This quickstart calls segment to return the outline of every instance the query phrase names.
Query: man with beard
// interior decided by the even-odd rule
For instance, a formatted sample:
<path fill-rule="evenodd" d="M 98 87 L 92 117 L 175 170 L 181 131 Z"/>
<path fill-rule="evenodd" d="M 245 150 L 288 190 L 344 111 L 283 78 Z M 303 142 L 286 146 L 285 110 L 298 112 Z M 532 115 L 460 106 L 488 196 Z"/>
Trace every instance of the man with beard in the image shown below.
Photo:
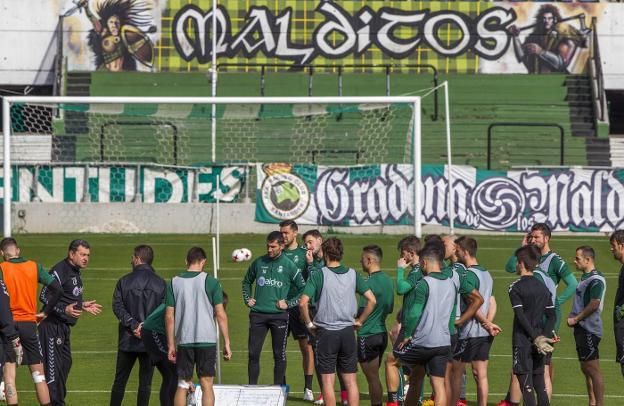
<path fill-rule="evenodd" d="M 283 255 L 284 241 L 282 233 L 273 230 L 266 238 L 267 254 L 255 260 L 249 267 L 242 282 L 242 294 L 244 302 L 250 309 L 249 317 L 250 321 L 248 344 L 248 377 L 250 385 L 257 385 L 260 371 L 260 357 L 263 344 L 269 330 L 271 331 L 273 355 L 274 359 L 274 373 L 273 384 L 283 386 L 286 372 L 286 346 L 288 330 L 289 315 L 287 309 L 298 305 L 300 294 L 305 284 L 301 273 L 290 259 Z M 291 284 L 295 285 L 298 292 L 295 297 L 288 299 Z M 252 293 L 252 285 L 256 286 Z"/>
<path fill-rule="evenodd" d="M 83 301 L 83 283 L 81 277 L 82 270 L 86 268 L 90 259 L 90 245 L 86 240 L 76 239 L 70 243 L 67 257 L 52 267 L 50 273 L 58 280 L 62 287 L 63 293 L 50 315 L 39 324 L 38 330 L 43 349 L 46 380 L 48 385 L 52 406 L 64 406 L 67 389 L 67 380 L 72 364 L 70 337 L 70 330 L 77 322 L 84 311 L 96 316 L 101 313 L 101 305 L 97 304 L 95 300 Z M 47 306 L 52 300 L 52 292 L 46 288 L 43 288 L 38 299 Z"/>

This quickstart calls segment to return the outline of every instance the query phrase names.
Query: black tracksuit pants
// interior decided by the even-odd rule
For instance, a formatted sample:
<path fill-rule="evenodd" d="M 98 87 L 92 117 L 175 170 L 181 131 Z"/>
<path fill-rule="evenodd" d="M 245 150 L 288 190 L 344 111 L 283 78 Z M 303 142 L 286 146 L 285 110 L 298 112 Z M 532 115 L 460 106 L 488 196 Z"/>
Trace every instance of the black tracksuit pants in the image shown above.
<path fill-rule="evenodd" d="M 49 391 L 52 406 L 64 406 L 67 392 L 67 380 L 72 364 L 70 340 L 70 326 L 62 322 L 46 319 L 40 323 L 38 329 L 40 341 L 43 352 L 45 375 Z"/>
<path fill-rule="evenodd" d="M 129 352 L 118 350 L 115 376 L 111 392 L 110 406 L 121 406 L 123 401 L 124 396 L 127 383 L 132 370 L 137 360 L 139 361 L 139 383 L 136 406 L 148 406 L 151 393 L 151 386 L 154 368 L 149 355 L 147 352 Z"/>
<path fill-rule="evenodd" d="M 145 347 L 151 358 L 152 363 L 155 365 L 162 377 L 162 383 L 160 389 L 160 406 L 173 406 L 174 398 L 177 389 L 178 377 L 175 364 L 168 360 L 168 350 L 165 336 L 156 332 L 143 328 L 142 333 L 142 339 Z"/>
<path fill-rule="evenodd" d="M 250 312 L 249 316 L 250 320 L 248 343 L 248 377 L 250 385 L 257 385 L 260 371 L 260 357 L 264 341 L 269 330 L 271 331 L 273 357 L 274 359 L 274 385 L 284 385 L 286 368 L 286 347 L 288 335 L 288 330 L 289 314 L 286 312 L 275 314 Z"/>

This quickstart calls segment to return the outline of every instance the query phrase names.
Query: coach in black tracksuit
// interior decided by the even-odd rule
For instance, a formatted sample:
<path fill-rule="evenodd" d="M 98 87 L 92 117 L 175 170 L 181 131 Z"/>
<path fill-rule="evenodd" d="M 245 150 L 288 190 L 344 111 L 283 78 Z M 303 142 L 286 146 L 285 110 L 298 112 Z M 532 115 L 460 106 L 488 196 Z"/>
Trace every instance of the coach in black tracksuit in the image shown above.
<path fill-rule="evenodd" d="M 50 314 L 39 325 L 38 331 L 43 352 L 45 373 L 52 406 L 60 406 L 65 405 L 65 398 L 67 391 L 67 380 L 72 364 L 70 340 L 70 328 L 76 324 L 78 319 L 84 311 L 97 316 L 101 311 L 101 305 L 97 304 L 95 300 L 83 301 L 83 284 L 81 278 L 81 270 L 88 266 L 90 255 L 90 245 L 84 240 L 79 239 L 71 241 L 67 258 L 58 263 L 51 268 L 50 274 L 57 278 L 63 289 L 63 294 Z M 52 293 L 45 286 L 40 293 L 40 300 L 44 305 L 49 302 Z"/>
<path fill-rule="evenodd" d="M 149 404 L 154 367 L 141 339 L 141 335 L 143 323 L 149 314 L 164 301 L 166 283 L 163 278 L 157 275 L 151 265 L 154 255 L 152 248 L 146 245 L 140 245 L 135 247 L 132 259 L 133 270 L 118 281 L 114 292 L 112 305 L 114 313 L 119 320 L 119 337 L 115 379 L 112 388 L 110 406 L 120 406 L 123 400 L 127 381 L 137 359 L 139 363 L 139 385 L 136 405 L 145 406 Z"/>

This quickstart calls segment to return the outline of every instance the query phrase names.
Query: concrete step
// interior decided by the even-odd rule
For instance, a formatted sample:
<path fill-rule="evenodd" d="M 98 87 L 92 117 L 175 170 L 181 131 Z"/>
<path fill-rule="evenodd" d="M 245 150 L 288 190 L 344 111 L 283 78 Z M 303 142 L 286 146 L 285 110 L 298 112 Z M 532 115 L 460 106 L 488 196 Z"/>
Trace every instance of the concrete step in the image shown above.
<path fill-rule="evenodd" d="M 610 143 L 608 139 L 600 138 L 587 138 L 586 141 L 587 159 L 588 165 L 593 166 L 611 166 L 611 154 Z"/>
<path fill-rule="evenodd" d="M 624 167 L 624 134 L 619 135 L 612 135 L 608 138 L 610 146 L 610 155 L 612 166 L 619 167 Z"/>

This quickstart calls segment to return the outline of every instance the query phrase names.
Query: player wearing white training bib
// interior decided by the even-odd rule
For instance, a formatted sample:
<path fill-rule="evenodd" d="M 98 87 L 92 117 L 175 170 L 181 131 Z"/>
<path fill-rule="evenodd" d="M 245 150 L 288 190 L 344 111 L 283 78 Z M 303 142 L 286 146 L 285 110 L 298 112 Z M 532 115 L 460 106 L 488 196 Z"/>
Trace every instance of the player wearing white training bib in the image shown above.
<path fill-rule="evenodd" d="M 595 270 L 595 253 L 592 247 L 586 246 L 577 247 L 575 258 L 575 265 L 578 270 L 584 272 L 577 286 L 572 309 L 567 320 L 568 327 L 574 327 L 574 335 L 577 352 L 583 374 L 585 375 L 589 400 L 589 405 L 603 406 L 604 390 L 604 382 L 599 363 L 599 344 L 602 338 L 603 330 L 601 315 L 603 308 L 606 289 L 606 280 L 601 272 Z"/>
<path fill-rule="evenodd" d="M 429 374 L 432 387 L 436 395 L 435 402 L 443 405 L 447 404 L 445 381 L 447 363 L 450 356 L 451 335 L 449 329 L 449 321 L 453 318 L 452 313 L 457 292 L 455 285 L 450 277 L 442 272 L 444 253 L 436 245 L 427 245 L 419 254 L 421 263 L 426 276 L 416 285 L 414 305 L 403 309 L 403 321 L 401 335 L 401 340 L 394 349 L 394 355 L 403 364 L 411 367 L 410 384 L 405 403 L 409 405 L 417 404 L 426 370 Z"/>
<path fill-rule="evenodd" d="M 487 373 L 489 353 L 493 340 L 493 336 L 475 316 L 459 328 L 459 340 L 453 351 L 454 364 L 453 368 L 455 376 L 465 369 L 465 364 L 470 363 L 477 386 L 477 400 L 479 406 L 486 406 L 489 389 Z M 491 275 L 485 268 L 479 265 L 476 257 L 477 251 L 477 243 L 475 239 L 468 237 L 460 237 L 456 241 L 458 259 L 466 266 L 466 277 L 471 285 L 478 290 L 483 299 L 483 303 L 478 311 L 491 323 L 496 315 L 496 302 L 492 292 L 493 282 Z M 469 305 L 463 302 L 461 307 L 463 312 Z"/>

